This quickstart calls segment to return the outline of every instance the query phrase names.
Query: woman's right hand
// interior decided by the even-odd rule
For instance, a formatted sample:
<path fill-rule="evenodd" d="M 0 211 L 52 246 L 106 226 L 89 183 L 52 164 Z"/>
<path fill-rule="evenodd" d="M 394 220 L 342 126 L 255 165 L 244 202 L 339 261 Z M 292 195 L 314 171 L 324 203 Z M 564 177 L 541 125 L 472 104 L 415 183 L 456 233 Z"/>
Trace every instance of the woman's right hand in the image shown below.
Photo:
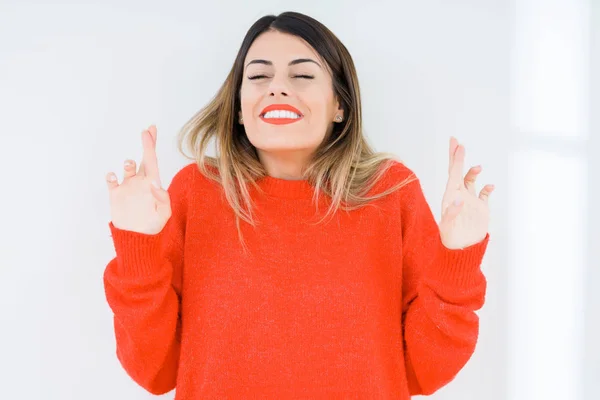
<path fill-rule="evenodd" d="M 132 160 L 125 160 L 123 182 L 119 184 L 116 175 L 111 172 L 106 177 L 109 191 L 111 219 L 113 225 L 117 228 L 151 235 L 159 233 L 165 226 L 171 215 L 170 197 L 167 191 L 161 188 L 156 152 L 156 141 L 157 133 L 155 125 L 142 132 L 143 160 L 136 173 L 136 163 Z"/>

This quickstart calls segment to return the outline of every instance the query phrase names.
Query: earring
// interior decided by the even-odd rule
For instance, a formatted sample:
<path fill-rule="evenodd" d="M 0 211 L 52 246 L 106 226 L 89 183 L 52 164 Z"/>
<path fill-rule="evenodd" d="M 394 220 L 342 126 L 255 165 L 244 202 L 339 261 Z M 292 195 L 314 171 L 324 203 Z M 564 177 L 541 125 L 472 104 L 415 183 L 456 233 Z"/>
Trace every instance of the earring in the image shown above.
<path fill-rule="evenodd" d="M 242 115 L 239 119 L 239 123 L 242 124 L 243 123 L 243 119 Z"/>
<path fill-rule="evenodd" d="M 342 116 L 338 115 L 335 117 L 335 121 L 338 122 L 342 122 L 343 118 Z"/>

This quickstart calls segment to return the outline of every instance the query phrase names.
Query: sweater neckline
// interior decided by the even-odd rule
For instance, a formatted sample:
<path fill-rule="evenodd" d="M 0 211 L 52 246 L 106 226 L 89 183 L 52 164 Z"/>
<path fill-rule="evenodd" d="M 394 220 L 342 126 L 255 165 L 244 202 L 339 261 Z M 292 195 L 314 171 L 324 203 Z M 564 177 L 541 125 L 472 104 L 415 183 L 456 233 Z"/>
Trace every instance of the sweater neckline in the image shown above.
<path fill-rule="evenodd" d="M 314 188 L 307 179 L 293 180 L 289 180 L 281 178 L 278 178 L 267 175 L 258 179 L 256 182 L 261 189 L 267 194 L 272 197 L 291 199 L 312 199 L 314 192 Z"/>

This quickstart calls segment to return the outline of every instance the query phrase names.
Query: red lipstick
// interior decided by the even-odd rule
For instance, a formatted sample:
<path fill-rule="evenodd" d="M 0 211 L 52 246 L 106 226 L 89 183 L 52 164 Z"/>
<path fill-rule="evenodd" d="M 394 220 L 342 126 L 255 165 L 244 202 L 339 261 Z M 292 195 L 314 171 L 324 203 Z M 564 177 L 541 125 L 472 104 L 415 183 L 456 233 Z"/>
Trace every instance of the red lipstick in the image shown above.
<path fill-rule="evenodd" d="M 296 122 L 302 119 L 303 117 L 302 113 L 297 109 L 288 104 L 271 104 L 263 109 L 260 115 L 261 120 L 267 123 L 277 125 L 288 124 Z M 265 114 L 270 111 L 274 111 L 275 110 L 280 110 L 289 111 L 299 115 L 299 118 L 264 118 Z"/>

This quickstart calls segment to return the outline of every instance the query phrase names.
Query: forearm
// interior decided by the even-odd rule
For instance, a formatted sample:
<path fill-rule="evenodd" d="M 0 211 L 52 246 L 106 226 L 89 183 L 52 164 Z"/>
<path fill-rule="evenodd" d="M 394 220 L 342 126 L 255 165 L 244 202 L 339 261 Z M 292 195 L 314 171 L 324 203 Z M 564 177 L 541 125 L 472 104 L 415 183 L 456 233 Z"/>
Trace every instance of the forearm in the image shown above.
<path fill-rule="evenodd" d="M 479 321 L 476 311 L 482 307 L 485 299 L 486 281 L 480 269 L 481 258 L 487 244 L 487 236 L 484 241 L 465 250 L 441 251 L 423 275 L 415 296 L 406 308 L 404 315 L 405 358 L 410 389 L 412 394 L 431 394 L 451 381 L 464 366 L 474 352 L 478 337 Z"/>
<path fill-rule="evenodd" d="M 130 233 L 113 229 L 117 257 L 110 262 L 105 270 L 104 279 L 106 298 L 114 314 L 114 325 L 118 357 L 125 370 L 137 383 L 152 393 L 159 394 L 172 390 L 175 386 L 180 349 L 179 316 L 179 298 L 172 284 L 173 267 L 161 253 L 161 237 Z"/>

